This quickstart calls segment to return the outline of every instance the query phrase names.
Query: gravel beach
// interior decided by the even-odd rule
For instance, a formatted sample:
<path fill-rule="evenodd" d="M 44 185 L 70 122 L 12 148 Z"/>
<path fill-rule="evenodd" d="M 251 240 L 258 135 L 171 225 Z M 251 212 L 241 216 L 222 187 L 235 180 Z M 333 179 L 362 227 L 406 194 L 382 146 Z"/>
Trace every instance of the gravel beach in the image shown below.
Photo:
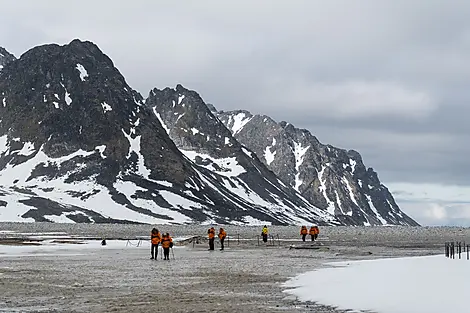
<path fill-rule="evenodd" d="M 290 245 L 301 246 L 299 227 L 272 226 L 268 228 L 275 239 L 267 246 L 257 240 L 262 227 L 225 227 L 230 238 L 225 251 L 219 251 L 217 242 L 216 251 L 208 251 L 205 236 L 208 226 L 177 226 L 155 225 L 162 232 L 169 232 L 173 237 L 202 236 L 203 240 L 198 243 L 188 241 L 174 248 L 174 260 L 150 260 L 149 242 L 145 239 L 140 247 L 135 246 L 139 237 L 147 238 L 153 225 L 103 225 L 35 223 L 31 224 L 13 223 L 0 223 L 0 245 L 12 245 L 12 239 L 28 240 L 33 234 L 53 232 L 57 238 L 63 235 L 121 240 L 111 246 L 92 249 L 78 249 L 76 244 L 53 253 L 33 253 L 17 256 L 0 253 L 0 312 L 225 312 L 343 312 L 311 303 L 302 303 L 284 293 L 281 284 L 295 275 L 322 267 L 325 262 L 391 257 L 432 255 L 442 253 L 444 242 L 453 240 L 470 242 L 470 229 L 446 227 L 322 227 L 316 249 L 290 249 Z"/>

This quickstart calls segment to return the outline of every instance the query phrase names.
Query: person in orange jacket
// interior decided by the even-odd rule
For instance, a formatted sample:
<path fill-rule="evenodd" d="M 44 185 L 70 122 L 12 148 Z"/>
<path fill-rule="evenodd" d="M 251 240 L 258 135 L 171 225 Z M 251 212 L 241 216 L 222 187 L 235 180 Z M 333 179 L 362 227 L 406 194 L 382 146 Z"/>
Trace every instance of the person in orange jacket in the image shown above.
<path fill-rule="evenodd" d="M 218 236 L 221 244 L 221 249 L 219 250 L 224 250 L 224 241 L 226 237 L 226 232 L 222 227 L 221 229 L 220 227 Z"/>
<path fill-rule="evenodd" d="M 305 241 L 306 236 L 308 232 L 308 231 L 306 226 L 302 226 L 301 229 L 300 233 L 302 237 L 302 241 L 306 242 Z"/>
<path fill-rule="evenodd" d="M 169 255 L 170 248 L 174 247 L 173 246 L 173 241 L 169 233 L 165 233 L 162 238 L 161 240 L 161 244 L 163 249 L 164 260 L 170 260 Z"/>
<path fill-rule="evenodd" d="M 158 252 L 158 246 L 161 240 L 161 236 L 159 231 L 155 228 L 153 228 L 151 232 L 151 259 L 153 259 L 157 260 Z"/>
<path fill-rule="evenodd" d="M 315 240 L 315 236 L 316 232 L 315 226 L 311 226 L 310 231 L 309 229 L 309 233 L 311 237 L 311 241 L 314 241 Z"/>
<path fill-rule="evenodd" d="M 215 228 L 213 227 L 211 227 L 208 231 L 209 246 L 209 250 L 214 250 L 215 231 Z"/>
<path fill-rule="evenodd" d="M 314 226 L 315 230 L 315 234 L 314 239 L 317 240 L 318 236 L 320 232 L 320 231 L 318 226 Z"/>

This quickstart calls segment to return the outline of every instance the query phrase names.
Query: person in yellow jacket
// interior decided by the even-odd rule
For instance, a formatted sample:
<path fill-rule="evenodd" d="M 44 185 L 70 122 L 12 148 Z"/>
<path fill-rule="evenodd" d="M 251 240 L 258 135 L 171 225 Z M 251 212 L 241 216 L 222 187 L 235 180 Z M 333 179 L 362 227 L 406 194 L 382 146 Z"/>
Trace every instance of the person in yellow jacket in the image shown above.
<path fill-rule="evenodd" d="M 151 232 L 151 259 L 153 259 L 157 260 L 158 252 L 158 246 L 161 240 L 161 236 L 159 231 L 155 228 L 153 228 Z"/>
<path fill-rule="evenodd" d="M 308 234 L 308 231 L 306 226 L 302 226 L 300 232 L 301 237 L 302 235 L 302 241 L 305 242 L 306 235 Z"/>
<path fill-rule="evenodd" d="M 208 230 L 209 247 L 208 251 L 209 250 L 214 250 L 215 231 L 215 229 L 216 228 L 212 227 Z"/>
<path fill-rule="evenodd" d="M 224 241 L 227 235 L 226 231 L 222 228 L 219 229 L 219 233 L 218 235 L 221 245 L 221 246 L 220 250 L 224 250 Z"/>
<path fill-rule="evenodd" d="M 169 255 L 170 248 L 174 247 L 173 246 L 173 241 L 169 233 L 165 233 L 162 238 L 161 240 L 161 244 L 163 249 L 164 260 L 170 260 Z"/>
<path fill-rule="evenodd" d="M 266 225 L 265 224 L 262 230 L 262 233 L 261 233 L 263 240 L 263 242 L 267 243 L 268 237 L 268 229 Z"/>

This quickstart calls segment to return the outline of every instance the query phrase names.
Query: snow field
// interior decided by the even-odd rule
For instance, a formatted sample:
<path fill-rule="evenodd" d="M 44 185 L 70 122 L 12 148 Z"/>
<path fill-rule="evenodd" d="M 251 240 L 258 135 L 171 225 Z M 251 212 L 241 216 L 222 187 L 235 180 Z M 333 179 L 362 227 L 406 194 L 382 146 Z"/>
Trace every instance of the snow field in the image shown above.
<path fill-rule="evenodd" d="M 329 263 L 332 267 L 302 274 L 286 282 L 283 286 L 289 288 L 285 292 L 296 296 L 303 301 L 310 301 L 347 310 L 369 310 L 380 313 L 439 313 L 443 312 L 464 313 L 469 312 L 469 307 L 466 301 L 470 287 L 470 280 L 464 278 L 470 276 L 470 262 L 465 259 L 455 260 L 448 259 L 442 255 L 432 256 L 414 257 Z"/>

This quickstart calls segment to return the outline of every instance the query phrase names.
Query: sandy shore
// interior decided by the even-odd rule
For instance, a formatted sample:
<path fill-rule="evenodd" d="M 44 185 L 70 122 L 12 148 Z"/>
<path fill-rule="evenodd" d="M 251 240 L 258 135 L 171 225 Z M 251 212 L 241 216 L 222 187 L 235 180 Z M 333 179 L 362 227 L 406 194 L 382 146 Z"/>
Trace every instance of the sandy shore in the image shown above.
<path fill-rule="evenodd" d="M 448 240 L 470 241 L 470 229 L 458 228 L 398 228 L 392 227 L 370 228 L 344 227 L 323 227 L 319 240 L 320 249 L 288 249 L 291 244 L 301 245 L 297 227 L 269 227 L 275 238 L 274 246 L 258 245 L 257 237 L 261 227 L 226 227 L 232 239 L 225 251 L 207 251 L 207 243 L 181 245 L 174 249 L 175 259 L 170 261 L 151 260 L 147 241 L 140 247 L 126 245 L 126 240 L 119 241 L 112 245 L 90 249 L 77 249 L 77 245 L 54 252 L 38 252 L 15 256 L 0 253 L 0 312 L 233 312 L 341 312 L 311 303 L 302 303 L 282 292 L 281 284 L 292 276 L 324 266 L 324 262 L 360 259 L 426 255 L 443 253 L 443 243 Z M 55 236 L 69 235 L 129 239 L 147 236 L 151 226 L 127 225 L 72 225 L 39 223 L 35 224 L 0 223 L 0 242 L 8 238 L 28 239 L 33 233 L 56 232 Z M 180 237 L 205 234 L 207 226 L 158 226 L 161 231 L 168 231 L 176 237 Z"/>

